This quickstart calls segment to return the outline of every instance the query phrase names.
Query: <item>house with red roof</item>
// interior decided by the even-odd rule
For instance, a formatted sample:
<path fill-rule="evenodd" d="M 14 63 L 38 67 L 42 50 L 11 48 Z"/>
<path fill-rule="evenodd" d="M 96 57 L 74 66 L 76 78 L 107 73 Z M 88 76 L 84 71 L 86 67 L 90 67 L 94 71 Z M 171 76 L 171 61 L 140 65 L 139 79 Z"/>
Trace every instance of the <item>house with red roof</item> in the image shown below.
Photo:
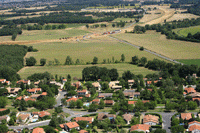
<path fill-rule="evenodd" d="M 194 133 L 200 133 L 200 126 L 198 125 L 191 125 L 193 126 L 188 127 L 189 132 Z"/>
<path fill-rule="evenodd" d="M 88 131 L 84 130 L 80 130 L 79 133 L 88 133 Z"/>
<path fill-rule="evenodd" d="M 100 99 L 96 99 L 92 100 L 92 103 L 99 104 L 100 103 Z"/>
<path fill-rule="evenodd" d="M 33 129 L 32 133 L 45 133 L 44 129 L 42 128 L 37 128 Z"/>
<path fill-rule="evenodd" d="M 132 121 L 133 115 L 129 114 L 126 114 L 122 115 L 123 118 L 127 123 L 129 126 L 131 119 Z"/>
<path fill-rule="evenodd" d="M 149 129 L 151 126 L 147 124 L 137 124 L 132 126 L 131 127 L 130 132 L 134 131 L 145 132 L 143 133 L 148 133 L 151 131 Z"/>
<path fill-rule="evenodd" d="M 159 124 L 159 117 L 158 116 L 147 114 L 149 115 L 145 115 L 143 119 L 143 123 L 149 125 L 155 125 Z"/>
<path fill-rule="evenodd" d="M 42 91 L 42 89 L 40 88 L 33 88 L 31 89 L 27 89 L 27 92 L 30 94 L 35 94 L 40 91 Z"/>
<path fill-rule="evenodd" d="M 77 117 L 73 119 L 77 122 L 80 121 L 87 121 L 88 123 L 92 123 L 94 120 L 94 118 L 90 117 Z"/>
<path fill-rule="evenodd" d="M 20 80 L 15 83 L 19 84 L 23 83 L 29 85 L 31 84 L 30 80 L 26 80 L 22 79 L 24 80 Z"/>
<path fill-rule="evenodd" d="M 80 127 L 77 122 L 70 122 L 63 124 L 64 125 L 64 129 L 67 131 L 71 131 L 73 129 L 80 130 Z"/>
<path fill-rule="evenodd" d="M 114 100 L 104 100 L 105 105 L 114 105 L 115 101 L 114 103 Z"/>
<path fill-rule="evenodd" d="M 190 87 L 186 88 L 183 90 L 188 94 L 195 93 L 196 91 L 194 88 Z"/>
<path fill-rule="evenodd" d="M 95 82 L 91 84 L 93 85 L 95 89 L 100 90 L 101 90 L 101 86 L 99 82 Z"/>
<path fill-rule="evenodd" d="M 6 83 L 6 79 L 0 79 L 0 81 L 2 84 Z"/>
<path fill-rule="evenodd" d="M 184 120 L 190 120 L 192 117 L 192 113 L 181 113 L 181 118 Z"/>

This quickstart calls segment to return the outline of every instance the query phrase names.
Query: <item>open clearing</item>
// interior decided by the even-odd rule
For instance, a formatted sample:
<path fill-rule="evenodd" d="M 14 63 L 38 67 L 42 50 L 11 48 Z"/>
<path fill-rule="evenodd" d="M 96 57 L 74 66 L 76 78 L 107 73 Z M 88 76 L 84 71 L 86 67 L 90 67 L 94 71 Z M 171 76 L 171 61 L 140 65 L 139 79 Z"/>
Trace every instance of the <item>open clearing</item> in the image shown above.
<path fill-rule="evenodd" d="M 185 64 L 189 65 L 194 64 L 200 66 L 200 59 L 179 59 L 178 61 Z"/>
<path fill-rule="evenodd" d="M 136 20 L 133 18 L 117 18 L 112 21 L 113 22 L 120 22 L 120 21 L 124 22 L 128 22 L 132 21 L 132 22 Z"/>
<path fill-rule="evenodd" d="M 64 37 L 70 37 L 84 35 L 90 32 L 82 30 L 76 29 L 66 29 L 64 30 L 30 30 L 32 31 L 23 30 L 22 35 L 18 35 L 16 39 L 16 41 L 23 41 L 40 40 L 57 39 Z M 1 42 L 6 41 L 11 41 L 11 36 L 2 36 L 1 38 L 0 36 L 0 40 Z"/>
<path fill-rule="evenodd" d="M 124 54 L 126 59 L 125 60 L 126 62 L 130 62 L 132 57 L 136 55 L 138 55 L 139 58 L 144 57 L 145 57 L 149 60 L 151 60 L 158 57 L 149 53 L 144 51 L 140 51 L 140 50 L 134 47 L 117 41 L 105 36 L 97 38 L 91 38 L 88 40 L 86 40 L 78 42 L 66 42 L 68 41 L 62 42 L 51 42 L 41 43 L 29 44 L 28 46 L 30 45 L 39 50 L 38 52 L 29 52 L 26 57 L 30 57 L 31 56 L 35 57 L 37 61 L 37 65 L 39 65 L 39 62 L 41 58 L 43 58 L 47 59 L 47 63 L 49 61 L 53 61 L 54 59 L 55 58 L 59 60 L 61 64 L 64 64 L 65 60 L 68 55 L 71 57 L 74 62 L 78 59 L 83 61 L 84 63 L 93 61 L 94 56 L 98 57 L 98 61 L 99 63 L 103 62 L 103 59 L 108 59 L 111 61 L 113 56 L 116 60 L 120 61 L 122 53 L 123 54 Z"/>
<path fill-rule="evenodd" d="M 189 34 L 187 33 L 191 33 L 193 35 L 198 32 L 200 32 L 200 26 L 196 26 L 192 27 L 186 28 L 181 28 L 173 30 L 174 31 L 176 31 L 174 32 L 181 36 L 185 36 L 185 37 Z"/>
<path fill-rule="evenodd" d="M 109 69 L 116 68 L 118 70 L 119 76 L 122 76 L 122 73 L 125 71 L 129 70 L 135 74 L 143 74 L 144 76 L 148 74 L 157 73 L 159 73 L 155 71 L 149 70 L 143 67 L 138 67 L 135 65 L 128 64 L 124 63 L 121 63 L 117 64 L 106 64 L 88 65 L 80 65 L 62 66 L 42 66 L 26 67 L 22 68 L 18 73 L 22 77 L 20 78 L 25 79 L 29 76 L 35 73 L 42 73 L 46 71 L 47 71 L 53 75 L 55 76 L 57 73 L 57 75 L 65 77 L 69 74 L 73 77 L 82 78 L 82 70 L 86 67 L 96 66 L 101 67 L 107 67 Z"/>
<path fill-rule="evenodd" d="M 166 37 L 165 35 L 161 35 L 161 32 L 157 33 L 154 31 L 148 31 L 144 34 L 137 34 L 127 33 L 112 35 L 113 36 L 120 39 L 124 40 L 131 43 L 135 45 L 142 46 L 145 48 L 160 54 L 170 58 L 173 59 L 196 59 L 200 58 L 200 54 L 197 53 L 200 53 L 200 47 L 199 43 L 187 42 L 186 41 L 172 40 L 166 39 Z"/>

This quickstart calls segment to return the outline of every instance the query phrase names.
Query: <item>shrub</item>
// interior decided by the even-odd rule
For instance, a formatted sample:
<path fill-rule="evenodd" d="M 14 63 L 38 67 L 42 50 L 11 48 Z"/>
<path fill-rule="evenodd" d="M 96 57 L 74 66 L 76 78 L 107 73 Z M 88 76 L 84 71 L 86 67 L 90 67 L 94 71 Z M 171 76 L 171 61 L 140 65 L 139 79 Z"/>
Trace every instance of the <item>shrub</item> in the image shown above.
<path fill-rule="evenodd" d="M 139 50 L 142 51 L 144 50 L 144 47 L 140 47 Z"/>

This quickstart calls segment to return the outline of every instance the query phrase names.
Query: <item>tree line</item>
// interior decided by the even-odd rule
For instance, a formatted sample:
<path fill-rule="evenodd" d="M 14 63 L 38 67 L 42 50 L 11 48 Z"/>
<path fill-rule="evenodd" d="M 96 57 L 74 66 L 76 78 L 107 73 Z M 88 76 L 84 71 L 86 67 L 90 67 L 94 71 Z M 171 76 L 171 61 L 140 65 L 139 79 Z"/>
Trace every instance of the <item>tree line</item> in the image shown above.
<path fill-rule="evenodd" d="M 173 22 L 165 22 L 165 24 L 161 25 L 162 24 L 145 25 L 144 27 L 140 26 L 135 26 L 134 31 L 133 29 L 133 33 L 145 33 L 147 29 L 148 30 L 156 30 L 156 32 L 161 32 L 161 34 L 165 34 L 167 37 L 167 39 L 174 39 L 188 41 L 196 42 L 200 42 L 199 35 L 199 33 L 194 34 L 196 35 L 191 35 L 191 33 L 188 33 L 188 37 L 187 35 L 186 37 L 177 35 L 174 31 L 173 33 L 173 29 L 182 28 L 184 28 L 192 26 L 196 26 L 200 25 L 200 18 L 195 18 L 197 19 L 190 19 L 192 20 L 187 19 L 181 20 L 183 21 L 179 20 L 178 21 L 174 20 Z"/>
<path fill-rule="evenodd" d="M 0 78 L 2 78 L 6 79 L 10 81 L 15 81 L 20 79 L 20 77 L 17 73 L 24 65 L 24 57 L 28 51 L 29 52 L 30 52 L 34 50 L 32 47 L 33 46 L 28 47 L 23 45 L 0 45 L 0 59 L 1 57 L 0 64 Z"/>

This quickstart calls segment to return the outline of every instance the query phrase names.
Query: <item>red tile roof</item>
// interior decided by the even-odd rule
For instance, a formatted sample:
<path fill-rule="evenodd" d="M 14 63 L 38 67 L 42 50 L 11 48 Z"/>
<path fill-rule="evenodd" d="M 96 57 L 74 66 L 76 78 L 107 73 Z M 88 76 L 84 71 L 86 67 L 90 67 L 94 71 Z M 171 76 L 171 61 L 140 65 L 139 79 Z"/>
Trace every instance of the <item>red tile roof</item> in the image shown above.
<path fill-rule="evenodd" d="M 39 117 L 43 117 L 48 115 L 48 116 L 52 115 L 48 112 L 46 111 L 42 111 L 40 112 L 39 113 Z"/>
<path fill-rule="evenodd" d="M 36 99 L 28 98 L 23 99 L 26 101 L 30 101 L 28 100 L 32 101 L 36 101 Z"/>
<path fill-rule="evenodd" d="M 77 91 L 77 93 L 86 93 L 87 92 L 86 88 L 85 90 Z"/>
<path fill-rule="evenodd" d="M 96 103 L 100 102 L 100 99 L 95 99 L 93 100 L 92 101 L 92 102 L 96 102 Z"/>
<path fill-rule="evenodd" d="M 113 104 L 114 102 L 114 100 L 104 100 L 104 103 L 107 104 Z"/>
<path fill-rule="evenodd" d="M 88 133 L 88 131 L 84 130 L 80 130 L 79 133 Z"/>
<path fill-rule="evenodd" d="M 188 120 L 192 118 L 192 113 L 181 113 L 181 117 L 184 121 L 185 119 Z"/>
<path fill-rule="evenodd" d="M 47 94 L 47 92 L 42 92 L 42 94 L 40 95 L 46 96 Z"/>
<path fill-rule="evenodd" d="M 191 121 L 193 122 L 189 122 L 188 125 L 195 123 L 196 123 L 200 124 L 200 122 L 196 121 Z"/>
<path fill-rule="evenodd" d="M 89 121 L 87 122 L 92 123 L 93 119 L 92 117 L 77 117 L 73 119 L 77 122 L 80 121 Z"/>
<path fill-rule="evenodd" d="M 29 114 L 20 114 L 18 117 L 19 120 L 19 116 L 22 120 L 24 120 L 30 116 Z"/>
<path fill-rule="evenodd" d="M 90 94 L 86 94 L 85 97 L 91 97 L 91 95 Z"/>
<path fill-rule="evenodd" d="M 45 133 L 44 129 L 42 128 L 37 128 L 33 129 L 33 132 L 31 133 Z"/>
<path fill-rule="evenodd" d="M 66 102 L 75 101 L 75 102 L 79 99 L 77 98 L 71 98 L 67 100 L 66 101 Z"/>
<path fill-rule="evenodd" d="M 193 125 L 189 127 L 189 130 L 190 132 L 194 130 L 200 130 L 200 126 L 198 125 Z"/>
<path fill-rule="evenodd" d="M 134 104 L 138 101 L 128 101 L 128 104 Z"/>
<path fill-rule="evenodd" d="M 133 116 L 134 115 L 129 114 L 126 114 L 122 115 L 123 119 L 125 119 L 127 121 L 131 121 L 131 120 Z"/>
<path fill-rule="evenodd" d="M 157 123 L 158 125 L 159 121 L 159 117 L 157 116 L 152 115 L 148 114 L 149 115 L 145 115 L 143 119 L 143 123 L 152 122 Z"/>
<path fill-rule="evenodd" d="M 139 124 L 131 126 L 131 130 L 129 131 L 141 130 L 145 132 L 148 130 L 150 130 L 148 129 L 152 126 L 145 124 Z"/>
<path fill-rule="evenodd" d="M 8 109 L 3 108 L 1 109 L 0 110 L 0 111 L 4 111 Z"/>
<path fill-rule="evenodd" d="M 185 91 L 187 91 L 187 93 L 195 93 L 196 91 L 194 88 L 190 87 L 189 88 L 185 88 Z"/>
<path fill-rule="evenodd" d="M 63 129 L 64 128 L 64 124 L 60 124 L 59 126 Z"/>
<path fill-rule="evenodd" d="M 74 128 L 79 127 L 78 123 L 74 122 L 70 122 L 66 123 L 66 126 L 71 129 Z"/>

